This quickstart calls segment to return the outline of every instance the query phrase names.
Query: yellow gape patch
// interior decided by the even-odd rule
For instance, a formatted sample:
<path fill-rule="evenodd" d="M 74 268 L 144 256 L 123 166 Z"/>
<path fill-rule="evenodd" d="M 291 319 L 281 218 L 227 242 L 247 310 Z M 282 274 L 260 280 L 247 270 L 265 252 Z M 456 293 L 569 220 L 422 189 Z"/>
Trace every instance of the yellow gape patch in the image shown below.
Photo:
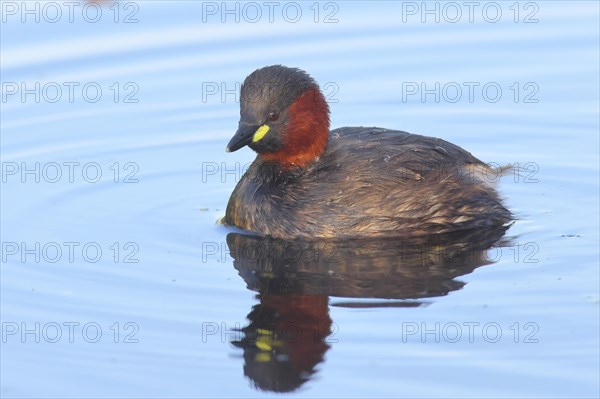
<path fill-rule="evenodd" d="M 269 126 L 267 125 L 262 125 L 261 127 L 257 129 L 253 136 L 252 142 L 256 142 L 262 139 L 269 130 Z"/>

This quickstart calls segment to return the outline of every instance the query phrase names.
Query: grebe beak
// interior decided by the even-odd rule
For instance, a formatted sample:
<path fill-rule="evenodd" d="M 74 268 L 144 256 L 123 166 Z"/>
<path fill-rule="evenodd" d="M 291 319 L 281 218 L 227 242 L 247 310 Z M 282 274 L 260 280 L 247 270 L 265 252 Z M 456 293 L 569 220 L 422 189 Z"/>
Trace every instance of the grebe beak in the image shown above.
<path fill-rule="evenodd" d="M 239 128 L 228 144 L 226 148 L 226 152 L 233 152 L 251 143 L 253 139 L 254 133 L 258 130 L 260 126 L 252 125 L 242 125 L 240 124 Z"/>

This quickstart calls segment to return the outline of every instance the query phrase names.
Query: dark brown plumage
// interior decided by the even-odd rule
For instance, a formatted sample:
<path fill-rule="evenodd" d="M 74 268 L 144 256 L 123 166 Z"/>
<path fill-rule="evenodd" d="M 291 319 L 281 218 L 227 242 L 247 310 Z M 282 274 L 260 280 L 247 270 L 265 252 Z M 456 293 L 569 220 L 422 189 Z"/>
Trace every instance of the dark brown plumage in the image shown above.
<path fill-rule="evenodd" d="M 438 233 L 507 224 L 511 219 L 511 213 L 505 208 L 492 184 L 499 171 L 491 168 L 460 147 L 440 139 L 374 127 L 345 127 L 329 132 L 328 107 L 314 81 L 302 71 L 281 66 L 272 66 L 255 71 L 246 79 L 242 92 L 240 128 L 228 146 L 233 151 L 246 144 L 258 152 L 257 158 L 237 185 L 228 203 L 225 219 L 226 224 L 276 238 L 304 238 L 402 237 L 410 235 Z M 259 98 L 249 103 L 244 101 L 244 87 L 258 87 L 267 82 L 276 86 L 271 98 Z M 290 95 L 282 82 L 297 90 L 297 95 Z M 258 129 L 268 130 L 256 141 Z M 293 86 L 294 79 L 300 79 L 299 85 Z M 278 116 L 273 122 L 273 113 Z"/>

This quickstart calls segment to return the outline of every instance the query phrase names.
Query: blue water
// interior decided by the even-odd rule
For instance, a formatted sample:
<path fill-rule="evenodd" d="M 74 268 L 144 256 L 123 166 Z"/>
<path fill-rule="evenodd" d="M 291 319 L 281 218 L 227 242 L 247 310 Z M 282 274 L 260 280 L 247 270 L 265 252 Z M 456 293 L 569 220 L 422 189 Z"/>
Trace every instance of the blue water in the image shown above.
<path fill-rule="evenodd" d="M 63 3 L 28 3 L 28 14 L 21 2 L 2 1 L 1 38 L 1 240 L 1 397 L 264 397 L 277 388 L 299 397 L 599 397 L 599 351 L 599 4 L 593 1 L 479 2 L 471 12 L 463 2 L 328 2 L 275 3 L 272 16 L 264 3 L 156 1 L 80 3 L 71 10 Z M 516 165 L 526 173 L 504 177 L 497 186 L 518 219 L 499 244 L 476 252 L 490 261 L 476 260 L 470 269 L 436 267 L 397 261 L 378 247 L 365 257 L 385 266 L 337 263 L 326 267 L 302 258 L 275 265 L 245 261 L 228 246 L 228 230 L 218 225 L 231 191 L 254 155 L 248 148 L 228 155 L 223 149 L 237 127 L 239 83 L 255 68 L 276 63 L 304 68 L 320 83 L 330 103 L 333 127 L 361 125 L 386 127 L 440 137 L 460 145 L 487 162 Z M 269 324 L 313 328 L 314 339 L 276 338 Z"/>

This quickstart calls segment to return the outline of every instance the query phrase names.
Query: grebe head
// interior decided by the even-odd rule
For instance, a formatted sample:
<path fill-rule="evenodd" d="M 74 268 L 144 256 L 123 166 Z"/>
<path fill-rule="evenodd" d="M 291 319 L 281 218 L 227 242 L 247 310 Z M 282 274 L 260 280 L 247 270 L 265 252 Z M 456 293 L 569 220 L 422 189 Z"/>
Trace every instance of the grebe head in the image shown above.
<path fill-rule="evenodd" d="M 306 167 L 322 154 L 326 147 L 329 133 L 329 107 L 315 80 L 302 70 L 278 65 L 273 65 L 256 70 L 246 78 L 241 88 L 240 105 L 240 119 L 238 129 L 226 148 L 226 152 L 233 152 L 247 145 L 259 154 L 261 159 L 278 163 L 285 167 Z"/>

